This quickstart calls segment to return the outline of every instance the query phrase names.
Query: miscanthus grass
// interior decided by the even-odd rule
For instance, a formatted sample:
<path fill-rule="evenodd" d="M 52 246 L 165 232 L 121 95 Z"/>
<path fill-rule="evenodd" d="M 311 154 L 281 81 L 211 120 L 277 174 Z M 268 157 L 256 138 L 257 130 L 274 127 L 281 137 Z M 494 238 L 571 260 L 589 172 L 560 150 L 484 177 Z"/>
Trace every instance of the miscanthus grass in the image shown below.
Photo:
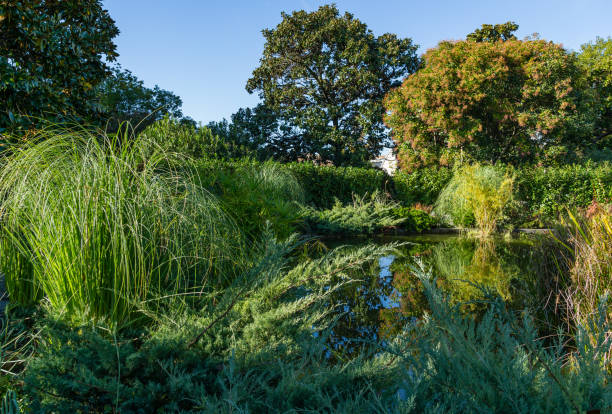
<path fill-rule="evenodd" d="M 175 158 L 150 141 L 125 136 L 112 138 L 93 134 L 87 131 L 47 129 L 40 132 L 33 142 L 13 150 L 3 163 L 0 173 L 0 209 L 2 220 L 0 231 L 0 267 L 5 276 L 11 303 L 32 304 L 44 297 L 52 308 L 74 321 L 106 320 L 116 326 L 138 319 L 142 303 L 159 307 L 164 302 L 151 299 L 201 290 L 206 284 L 222 284 L 240 269 L 243 248 L 240 234 L 233 222 L 224 213 L 216 198 L 202 188 L 193 174 L 183 168 L 174 168 Z"/>

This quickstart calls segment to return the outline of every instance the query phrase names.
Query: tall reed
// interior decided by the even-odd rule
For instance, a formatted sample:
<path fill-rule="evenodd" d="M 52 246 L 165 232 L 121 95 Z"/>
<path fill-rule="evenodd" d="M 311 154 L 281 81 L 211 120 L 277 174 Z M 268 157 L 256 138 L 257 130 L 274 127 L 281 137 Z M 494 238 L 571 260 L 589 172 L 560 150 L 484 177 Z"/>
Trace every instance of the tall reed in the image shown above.
<path fill-rule="evenodd" d="M 0 234 L 0 266 L 5 275 L 11 300 L 24 304 L 36 302 L 43 293 L 53 308 L 64 313 L 72 320 L 106 319 L 113 324 L 122 324 L 133 320 L 141 304 L 157 296 L 198 290 L 206 283 L 217 282 L 235 272 L 241 259 L 241 237 L 234 224 L 223 212 L 216 198 L 199 186 L 195 175 L 184 169 L 173 168 L 176 160 L 153 143 L 133 137 L 101 137 L 84 130 L 61 130 L 50 128 L 39 133 L 34 142 L 14 151 L 5 161 L 0 174 L 0 207 L 2 215 Z"/>

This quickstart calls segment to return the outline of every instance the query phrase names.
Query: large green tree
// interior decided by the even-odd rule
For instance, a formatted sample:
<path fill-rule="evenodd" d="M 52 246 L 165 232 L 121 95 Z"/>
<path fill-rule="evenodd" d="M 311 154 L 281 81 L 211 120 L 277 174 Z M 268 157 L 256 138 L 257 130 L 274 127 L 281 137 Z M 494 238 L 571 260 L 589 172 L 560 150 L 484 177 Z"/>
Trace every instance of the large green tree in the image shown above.
<path fill-rule="evenodd" d="M 401 78 L 417 69 L 419 60 L 416 55 L 416 47 L 410 39 L 400 39 L 394 34 L 384 34 L 377 37 L 359 20 L 349 13 L 341 15 L 334 5 L 326 5 L 313 12 L 297 11 L 290 14 L 282 13 L 282 22 L 275 28 L 262 31 L 266 41 L 260 64 L 247 83 L 247 90 L 251 92 L 258 91 L 266 106 L 300 130 L 304 139 L 314 144 L 303 147 L 339 165 L 362 162 L 379 153 L 387 137 L 382 118 L 384 110 L 382 100 L 385 94 Z"/>
<path fill-rule="evenodd" d="M 0 7 L 0 129 L 25 130 L 35 127 L 39 117 L 59 121 L 67 119 L 76 120 L 99 120 L 102 114 L 94 99 L 96 86 L 109 75 L 109 69 L 106 62 L 115 60 L 117 53 L 113 39 L 119 32 L 114 22 L 99 0 L 2 0 Z"/>
<path fill-rule="evenodd" d="M 581 143 L 582 138 L 566 132 L 580 118 L 581 92 L 579 86 L 580 71 L 575 56 L 556 44 L 542 40 L 523 41 L 509 39 L 505 41 L 485 42 L 468 41 L 442 42 L 425 54 L 423 67 L 416 73 L 406 78 L 402 86 L 392 91 L 386 98 L 387 123 L 397 144 L 401 163 L 405 167 L 412 168 L 429 164 L 451 164 L 461 157 L 478 161 L 519 163 L 536 161 L 545 154 L 551 154 Z"/>
<path fill-rule="evenodd" d="M 112 74 L 99 84 L 96 90 L 97 99 L 108 120 L 107 128 L 112 131 L 116 130 L 121 123 L 127 121 L 134 127 L 141 130 L 152 123 L 166 116 L 178 119 L 184 117 L 181 110 L 182 102 L 180 97 L 169 91 L 162 89 L 157 85 L 153 88 L 145 87 L 143 81 L 138 79 L 133 73 L 116 65 L 112 70 Z"/>

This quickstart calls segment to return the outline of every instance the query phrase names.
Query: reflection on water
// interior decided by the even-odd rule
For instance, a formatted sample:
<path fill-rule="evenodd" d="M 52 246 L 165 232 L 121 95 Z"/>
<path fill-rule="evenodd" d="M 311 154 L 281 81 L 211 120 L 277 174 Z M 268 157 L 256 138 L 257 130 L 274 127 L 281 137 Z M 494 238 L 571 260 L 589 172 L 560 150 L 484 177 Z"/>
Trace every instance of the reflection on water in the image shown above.
<path fill-rule="evenodd" d="M 532 306 L 541 296 L 536 287 L 544 272 L 550 271 L 547 254 L 542 239 L 522 238 L 509 240 L 499 239 L 474 239 L 450 235 L 433 235 L 410 237 L 387 237 L 374 240 L 378 243 L 387 243 L 393 241 L 405 241 L 410 243 L 400 248 L 402 255 L 381 257 L 361 283 L 346 286 L 334 296 L 334 303 L 341 312 L 340 320 L 335 326 L 330 340 L 332 350 L 352 354 L 364 343 L 391 337 L 400 332 L 405 324 L 413 318 L 419 318 L 428 310 L 421 284 L 413 272 L 414 266 L 419 262 L 432 271 L 441 290 L 448 294 L 452 302 L 456 303 L 460 311 L 477 314 L 484 309 L 485 290 L 498 295 L 512 308 L 519 309 Z M 362 244 L 364 239 L 340 241 L 332 244 Z"/>

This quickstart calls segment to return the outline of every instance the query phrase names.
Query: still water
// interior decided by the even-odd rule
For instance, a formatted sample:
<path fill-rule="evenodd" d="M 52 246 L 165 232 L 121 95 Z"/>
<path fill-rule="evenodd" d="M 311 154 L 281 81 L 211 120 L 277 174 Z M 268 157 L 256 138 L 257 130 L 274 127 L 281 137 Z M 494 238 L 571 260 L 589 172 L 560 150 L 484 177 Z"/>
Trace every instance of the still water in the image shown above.
<path fill-rule="evenodd" d="M 414 272 L 414 266 L 420 264 L 435 277 L 439 288 L 449 296 L 451 303 L 456 304 L 458 312 L 471 313 L 477 315 L 485 309 L 486 305 L 483 301 L 487 291 L 502 298 L 509 307 L 516 310 L 528 309 L 532 312 L 542 312 L 550 301 L 556 276 L 560 272 L 558 250 L 554 241 L 548 237 L 525 236 L 509 239 L 496 238 L 484 240 L 453 235 L 421 235 L 404 237 L 380 237 L 372 239 L 360 238 L 328 241 L 326 246 L 357 245 L 374 242 L 381 244 L 393 242 L 406 242 L 399 249 L 399 254 L 382 257 L 368 270 L 362 282 L 345 286 L 334 295 L 333 300 L 339 312 L 339 319 L 330 336 L 330 351 L 344 354 L 357 352 L 364 343 L 390 338 L 400 332 L 405 324 L 413 318 L 420 318 L 429 308 L 421 283 Z M 548 315 L 537 315 L 542 320 Z"/>

